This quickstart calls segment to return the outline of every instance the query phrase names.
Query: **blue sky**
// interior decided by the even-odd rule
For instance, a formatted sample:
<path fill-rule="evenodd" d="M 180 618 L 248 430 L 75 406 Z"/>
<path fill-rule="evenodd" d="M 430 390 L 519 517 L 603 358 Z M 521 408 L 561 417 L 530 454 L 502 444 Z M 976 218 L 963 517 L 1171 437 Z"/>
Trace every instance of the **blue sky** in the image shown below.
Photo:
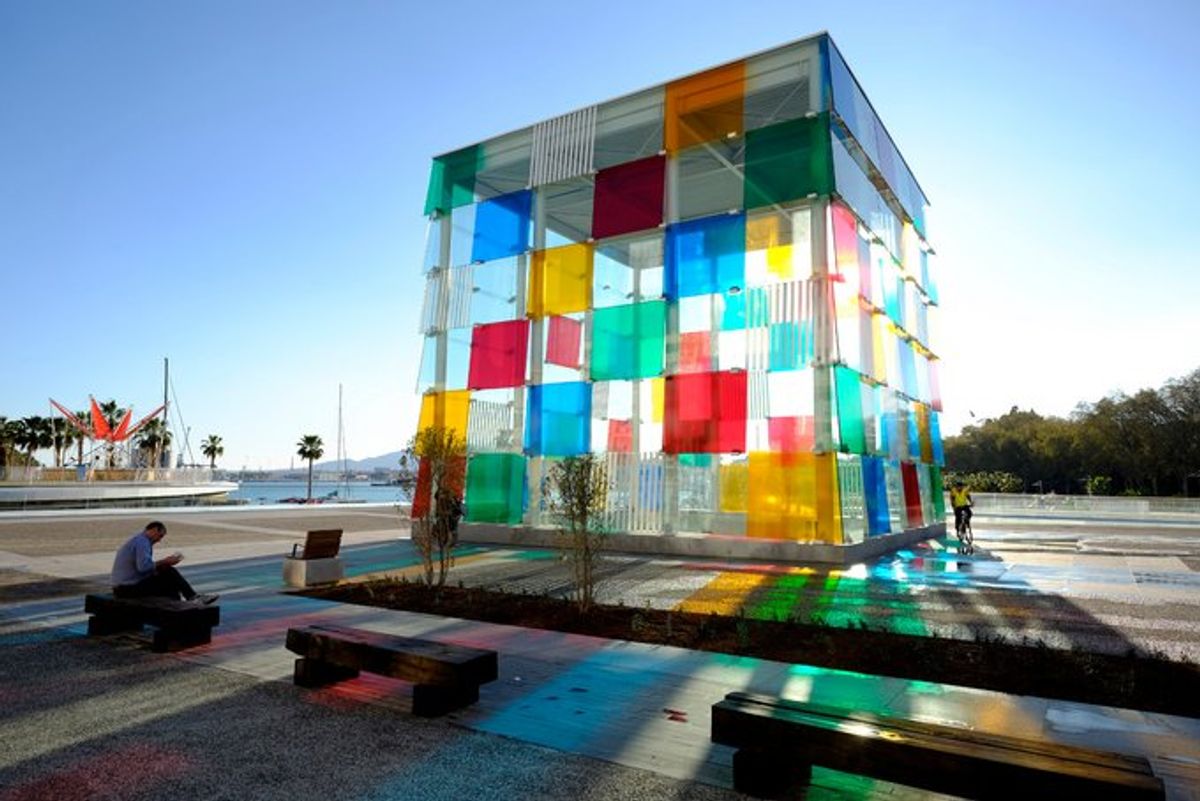
<path fill-rule="evenodd" d="M 401 448 L 415 427 L 423 208 L 429 161 L 437 153 L 823 30 L 831 32 L 932 202 L 930 236 L 940 255 L 943 310 L 934 347 L 943 356 L 944 432 L 1016 405 L 1064 415 L 1080 400 L 1152 386 L 1200 367 L 1200 269 L 1192 208 L 1200 180 L 1200 97 L 1191 83 L 1200 72 L 1200 5 L 1193 2 L 753 2 L 459 3 L 309 2 L 0 2 L 0 290 L 5 316 L 0 348 L 0 415 L 48 414 L 47 397 L 80 408 L 91 393 L 148 412 L 161 401 L 161 358 L 170 357 L 176 396 L 197 458 L 204 435 L 224 437 L 226 467 L 285 467 L 301 434 L 318 433 L 334 453 L 341 382 L 349 456 L 361 458 Z"/>

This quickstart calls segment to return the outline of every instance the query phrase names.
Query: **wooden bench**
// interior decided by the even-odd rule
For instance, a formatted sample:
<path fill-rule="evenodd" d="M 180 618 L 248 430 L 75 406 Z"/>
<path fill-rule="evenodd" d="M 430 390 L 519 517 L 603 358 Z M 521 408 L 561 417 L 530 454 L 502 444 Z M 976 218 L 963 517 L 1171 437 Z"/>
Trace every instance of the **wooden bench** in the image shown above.
<path fill-rule="evenodd" d="M 157 652 L 166 652 L 209 643 L 211 639 L 211 631 L 220 621 L 219 607 L 161 597 L 117 598 L 110 594 L 90 594 L 85 597 L 85 612 L 91 615 L 88 621 L 88 634 L 94 636 L 140 630 L 144 624 L 155 627 L 151 648 Z"/>
<path fill-rule="evenodd" d="M 741 692 L 729 694 L 712 708 L 712 742 L 734 747 L 734 789 L 763 798 L 782 797 L 809 782 L 813 765 L 969 798 L 1010 800 L 1023 798 L 1163 799 L 1165 789 L 1144 758 L 1090 749 L 983 733 L 949 726 L 838 709 Z"/>
<path fill-rule="evenodd" d="M 287 630 L 286 648 L 302 657 L 295 662 L 294 682 L 301 687 L 318 687 L 355 677 L 363 671 L 406 680 L 414 683 L 412 712 L 420 717 L 435 717 L 477 702 L 480 685 L 495 680 L 498 674 L 497 653 L 491 651 L 332 625 L 314 625 Z"/>
<path fill-rule="evenodd" d="M 283 568 L 283 580 L 286 585 L 300 588 L 324 584 L 335 583 L 344 577 L 344 566 L 342 560 L 338 557 L 343 531 L 339 529 L 307 531 L 305 543 L 293 543 L 291 555 L 285 558 Z"/>
<path fill-rule="evenodd" d="M 343 531 L 342 529 L 307 531 L 305 544 L 293 543 L 291 558 L 310 560 L 314 559 L 333 558 L 338 555 Z"/>

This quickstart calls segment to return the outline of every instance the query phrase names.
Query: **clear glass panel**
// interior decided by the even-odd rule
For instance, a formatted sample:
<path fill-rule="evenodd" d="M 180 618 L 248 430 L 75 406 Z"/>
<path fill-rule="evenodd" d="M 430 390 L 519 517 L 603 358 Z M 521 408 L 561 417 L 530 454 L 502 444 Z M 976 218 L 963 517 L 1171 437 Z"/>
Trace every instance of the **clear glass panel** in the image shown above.
<path fill-rule="evenodd" d="M 880 240 L 894 257 L 899 257 L 900 221 L 867 176 L 848 152 L 844 143 L 838 136 L 833 136 L 831 143 L 836 190 L 841 197 Z"/>
<path fill-rule="evenodd" d="M 544 227 L 538 239 L 546 249 L 562 245 L 587 242 L 590 237 L 593 213 L 594 178 L 587 176 L 542 186 L 539 190 L 539 202 L 544 205 L 543 216 L 538 219 Z"/>
<path fill-rule="evenodd" d="M 423 337 L 421 360 L 417 378 L 417 393 L 423 393 L 435 385 L 436 381 L 437 351 L 437 335 Z"/>
<path fill-rule="evenodd" d="M 759 210 L 747 215 L 746 232 L 746 285 L 752 287 L 809 278 L 812 272 L 811 209 L 805 205 L 788 208 L 775 208 Z"/>
<path fill-rule="evenodd" d="M 519 452 L 520 445 L 515 436 L 514 400 L 516 391 L 512 389 L 491 389 L 471 392 L 467 431 L 468 450 L 473 453 L 480 452 Z"/>
<path fill-rule="evenodd" d="M 663 232 L 657 232 L 596 242 L 594 249 L 594 271 L 593 304 L 596 308 L 627 304 L 635 300 L 655 299 L 662 297 L 663 255 Z"/>
<path fill-rule="evenodd" d="M 480 156 L 475 179 L 475 196 L 481 200 L 491 198 L 527 189 L 530 185 L 530 164 L 532 149 L 532 127 L 486 141 L 479 146 Z"/>
<path fill-rule="evenodd" d="M 468 264 L 472 261 L 472 252 L 474 240 L 477 205 L 473 204 L 455 208 L 451 214 L 451 234 L 450 263 L 453 267 Z"/>
<path fill-rule="evenodd" d="M 469 321 L 472 325 L 517 319 L 517 291 L 519 264 L 517 256 L 475 265 L 470 268 L 471 285 L 469 290 L 470 298 L 470 310 Z"/>
<path fill-rule="evenodd" d="M 468 328 L 452 329 L 447 332 L 447 371 L 445 389 L 450 390 L 465 389 L 468 384 L 471 348 L 472 329 Z"/>
<path fill-rule="evenodd" d="M 848 544 L 862 542 L 868 534 L 868 526 L 865 491 L 861 456 L 839 454 L 837 458 L 838 485 L 842 523 L 843 543 Z"/>
<path fill-rule="evenodd" d="M 664 87 L 658 87 L 651 90 L 603 104 L 597 110 L 594 155 L 595 168 L 601 169 L 658 154 L 663 148 L 663 125 Z"/>
<path fill-rule="evenodd" d="M 803 117 L 808 113 L 821 111 L 820 66 L 820 48 L 817 40 L 783 48 L 746 60 L 745 96 L 743 112 L 745 129 L 749 131 L 787 120 Z"/>
<path fill-rule="evenodd" d="M 441 264 L 441 230 L 445 220 L 441 218 L 430 220 L 426 228 L 425 245 L 423 263 L 423 272 L 427 273 L 439 266 L 447 266 Z"/>
<path fill-rule="evenodd" d="M 743 209 L 744 179 L 745 139 L 738 137 L 704 144 L 681 151 L 675 157 L 676 165 L 675 206 L 672 220 L 684 220 Z"/>

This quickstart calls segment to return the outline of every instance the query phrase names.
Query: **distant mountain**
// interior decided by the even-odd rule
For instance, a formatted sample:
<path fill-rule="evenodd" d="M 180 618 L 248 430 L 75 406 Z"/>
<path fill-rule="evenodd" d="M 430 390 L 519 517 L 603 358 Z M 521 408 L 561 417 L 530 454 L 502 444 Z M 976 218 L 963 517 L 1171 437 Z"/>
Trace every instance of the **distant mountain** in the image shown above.
<path fill-rule="evenodd" d="M 346 459 L 346 469 L 355 472 L 367 472 L 378 469 L 398 470 L 400 457 L 405 451 L 396 451 L 381 455 L 358 460 Z M 314 471 L 331 471 L 340 469 L 340 464 L 335 460 L 314 463 Z"/>

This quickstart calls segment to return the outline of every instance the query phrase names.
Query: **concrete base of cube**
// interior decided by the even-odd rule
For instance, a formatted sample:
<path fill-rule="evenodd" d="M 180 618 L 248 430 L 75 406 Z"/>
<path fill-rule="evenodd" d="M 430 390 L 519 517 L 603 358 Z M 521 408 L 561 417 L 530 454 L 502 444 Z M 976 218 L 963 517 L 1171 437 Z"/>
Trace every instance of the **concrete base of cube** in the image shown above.
<path fill-rule="evenodd" d="M 342 559 L 338 557 L 319 559 L 301 559 L 285 557 L 283 568 L 283 581 L 287 586 L 301 588 L 324 584 L 334 583 L 344 578 L 344 565 Z"/>

